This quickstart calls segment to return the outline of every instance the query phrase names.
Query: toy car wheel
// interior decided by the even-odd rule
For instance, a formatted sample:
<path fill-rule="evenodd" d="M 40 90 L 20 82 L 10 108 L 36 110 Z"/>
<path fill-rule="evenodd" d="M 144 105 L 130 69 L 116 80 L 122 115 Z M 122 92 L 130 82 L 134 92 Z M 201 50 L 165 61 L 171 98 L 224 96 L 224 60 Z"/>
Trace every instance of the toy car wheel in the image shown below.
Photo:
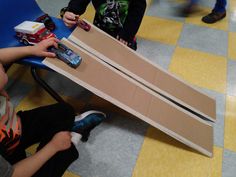
<path fill-rule="evenodd" d="M 25 39 L 22 40 L 22 41 L 24 45 L 29 45 L 29 42 Z"/>

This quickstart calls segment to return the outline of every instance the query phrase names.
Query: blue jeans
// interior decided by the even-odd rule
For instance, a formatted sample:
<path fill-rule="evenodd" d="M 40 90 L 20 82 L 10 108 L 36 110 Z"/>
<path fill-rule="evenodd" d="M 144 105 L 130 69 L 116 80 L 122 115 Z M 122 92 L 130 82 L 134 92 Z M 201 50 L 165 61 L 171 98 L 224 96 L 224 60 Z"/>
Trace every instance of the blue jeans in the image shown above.
<path fill-rule="evenodd" d="M 225 12 L 226 10 L 226 4 L 227 4 L 226 0 L 216 0 L 216 1 L 213 11 L 216 12 Z M 197 4 L 199 0 L 189 0 L 190 4 Z"/>
<path fill-rule="evenodd" d="M 226 4 L 227 4 L 226 0 L 217 0 L 213 10 L 215 12 L 221 12 L 219 13 L 224 12 L 226 11 Z"/>

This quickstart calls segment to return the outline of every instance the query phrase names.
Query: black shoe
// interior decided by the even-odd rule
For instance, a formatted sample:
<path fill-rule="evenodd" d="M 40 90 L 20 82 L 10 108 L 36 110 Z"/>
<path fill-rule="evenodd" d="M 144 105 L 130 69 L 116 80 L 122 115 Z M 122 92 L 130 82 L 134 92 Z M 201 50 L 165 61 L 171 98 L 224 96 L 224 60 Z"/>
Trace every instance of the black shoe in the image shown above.
<path fill-rule="evenodd" d="M 136 36 L 133 40 L 133 42 L 132 40 L 129 44 L 128 42 L 128 47 L 129 47 L 135 51 L 137 50 L 137 41 Z"/>
<path fill-rule="evenodd" d="M 106 116 L 103 112 L 97 111 L 91 110 L 93 111 L 88 111 L 83 113 L 83 114 L 76 116 L 73 128 L 72 127 L 72 131 L 73 131 L 82 135 L 81 141 L 82 140 L 83 142 L 87 141 L 91 131 L 92 130 L 103 121 L 106 117 Z"/>
<path fill-rule="evenodd" d="M 211 13 L 207 15 L 202 18 L 202 21 L 205 23 L 211 24 L 216 22 L 222 19 L 226 16 L 226 12 L 221 12 L 223 13 L 217 12 L 212 11 Z"/>

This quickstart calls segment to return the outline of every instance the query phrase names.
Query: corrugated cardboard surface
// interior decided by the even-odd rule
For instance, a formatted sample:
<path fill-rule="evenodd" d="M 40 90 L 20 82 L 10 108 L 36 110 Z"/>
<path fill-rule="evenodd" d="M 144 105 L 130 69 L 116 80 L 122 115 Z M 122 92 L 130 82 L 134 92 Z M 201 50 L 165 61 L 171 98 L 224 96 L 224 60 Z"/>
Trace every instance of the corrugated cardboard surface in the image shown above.
<path fill-rule="evenodd" d="M 194 115 L 183 110 L 169 101 L 162 98 L 156 93 L 129 77 L 110 66 L 94 56 L 88 53 L 79 47 L 66 40 L 62 42 L 72 49 L 82 57 L 82 64 L 75 70 L 59 60 L 47 58 L 43 61 L 46 65 L 60 73 L 94 93 L 121 108 L 145 121 L 157 128 L 158 128 L 171 136 L 193 148 L 209 156 L 212 156 L 213 138 L 213 129 L 211 125 L 204 121 L 198 118 Z"/>
<path fill-rule="evenodd" d="M 69 39 L 73 41 L 82 47 L 96 55 L 112 65 L 118 68 L 130 76 L 136 79 L 141 82 L 148 87 L 167 96 L 172 99 L 194 111 L 215 122 L 216 116 L 216 105 L 215 100 L 200 92 L 171 74 L 165 71 L 153 63 L 138 54 L 111 37 L 91 24 L 91 31 L 87 32 L 80 28 L 76 28 L 70 36 Z"/>

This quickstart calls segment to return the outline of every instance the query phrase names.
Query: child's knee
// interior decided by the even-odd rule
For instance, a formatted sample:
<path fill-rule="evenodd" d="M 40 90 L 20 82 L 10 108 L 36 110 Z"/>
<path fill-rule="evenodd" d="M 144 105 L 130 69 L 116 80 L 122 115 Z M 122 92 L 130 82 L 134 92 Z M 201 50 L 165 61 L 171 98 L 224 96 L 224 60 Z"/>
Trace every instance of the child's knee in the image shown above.
<path fill-rule="evenodd" d="M 66 103 L 58 103 L 58 108 L 60 111 L 61 115 L 68 117 L 74 118 L 75 117 L 75 113 L 74 109 L 70 104 Z"/>
<path fill-rule="evenodd" d="M 75 146 L 72 144 L 70 148 L 64 151 L 59 152 L 61 153 L 60 158 L 62 159 L 69 164 L 73 162 L 74 161 L 79 158 L 79 153 Z"/>

